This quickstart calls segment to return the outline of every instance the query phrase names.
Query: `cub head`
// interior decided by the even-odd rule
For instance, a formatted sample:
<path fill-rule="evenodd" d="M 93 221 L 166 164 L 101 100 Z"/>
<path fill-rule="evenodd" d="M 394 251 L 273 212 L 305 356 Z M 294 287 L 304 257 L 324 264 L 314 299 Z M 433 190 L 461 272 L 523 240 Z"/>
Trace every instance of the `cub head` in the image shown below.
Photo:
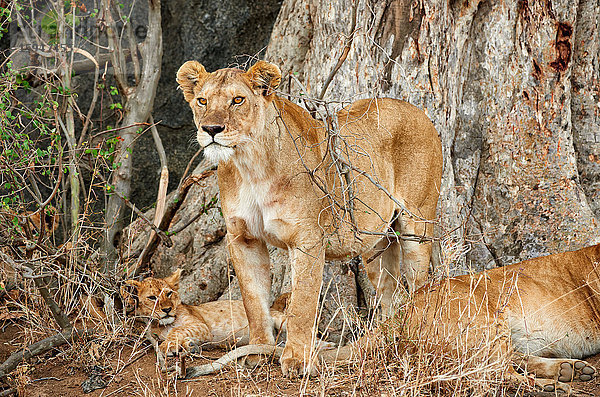
<path fill-rule="evenodd" d="M 255 134 L 262 132 L 266 121 L 265 112 L 274 95 L 274 90 L 280 85 L 281 73 L 278 67 L 265 61 L 259 61 L 246 72 L 239 69 L 221 69 L 209 74 L 198 61 L 188 61 L 182 65 L 177 73 L 177 82 L 192 110 L 197 128 L 197 141 L 204 149 L 204 156 L 214 163 L 226 161 L 253 141 Z"/>
<path fill-rule="evenodd" d="M 152 319 L 157 320 L 160 325 L 169 325 L 175 321 L 176 312 L 181 301 L 178 293 L 179 281 L 181 274 L 181 269 L 177 269 L 173 274 L 166 278 L 160 279 L 150 277 L 141 281 L 133 280 L 127 280 L 121 289 L 121 293 L 125 306 L 134 306 L 136 315 Z M 131 287 L 135 290 L 132 294 Z"/>

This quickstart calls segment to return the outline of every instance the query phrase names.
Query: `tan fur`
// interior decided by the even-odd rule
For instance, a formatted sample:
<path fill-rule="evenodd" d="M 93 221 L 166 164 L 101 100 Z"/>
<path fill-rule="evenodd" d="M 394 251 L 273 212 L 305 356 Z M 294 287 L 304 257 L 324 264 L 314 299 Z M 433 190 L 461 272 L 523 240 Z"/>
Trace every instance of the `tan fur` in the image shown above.
<path fill-rule="evenodd" d="M 570 387 L 563 382 L 591 380 L 595 375 L 595 369 L 581 358 L 600 353 L 600 244 L 580 250 L 541 257 L 472 275 L 467 275 L 440 281 L 417 291 L 407 314 L 405 332 L 418 345 L 445 346 L 453 351 L 487 351 L 491 360 L 512 359 L 513 366 L 518 366 L 536 375 L 535 385 L 546 391 L 560 390 L 568 392 Z M 337 360 L 352 358 L 358 350 L 370 349 L 375 337 L 364 337 L 357 343 L 341 350 L 337 356 Z M 512 367 L 508 377 L 524 380 Z M 329 352 L 322 358 L 331 362 L 337 354 Z M 395 320 L 389 320 L 388 330 Z"/>
<path fill-rule="evenodd" d="M 136 288 L 134 295 L 125 287 L 120 291 L 126 307 L 133 308 L 137 316 L 150 320 L 148 337 L 155 345 L 160 360 L 173 355 L 189 352 L 193 346 L 205 348 L 240 346 L 249 342 L 248 323 L 242 301 L 238 300 L 225 300 L 209 302 L 198 305 L 187 305 L 182 303 L 178 293 L 181 270 L 179 269 L 166 279 L 148 278 L 141 281 L 127 280 L 125 284 Z M 276 321 L 277 329 L 281 329 L 285 320 L 283 310 L 271 310 L 271 314 Z M 278 308 L 285 309 L 285 301 L 278 300 Z"/>
<path fill-rule="evenodd" d="M 325 128 L 303 109 L 273 93 L 281 79 L 281 73 L 275 65 L 260 60 L 246 72 L 236 69 L 222 69 L 210 74 L 197 61 L 188 61 L 178 70 L 177 81 L 191 107 L 198 130 L 197 137 L 206 158 L 219 163 L 218 172 L 221 203 L 227 227 L 230 255 L 239 280 L 250 328 L 251 343 L 273 344 L 272 325 L 267 303 L 271 280 L 267 243 L 289 250 L 293 271 L 286 347 L 281 359 L 283 372 L 292 375 L 312 368 L 306 363 L 310 348 L 325 258 L 343 259 L 362 254 L 368 257 L 385 250 L 370 266 L 368 274 L 378 288 L 385 312 L 389 312 L 399 280 L 404 276 L 411 291 L 426 282 L 432 244 L 384 238 L 370 233 L 385 233 L 392 229 L 404 234 L 432 236 L 433 225 L 423 220 L 434 220 L 442 169 L 441 143 L 433 125 L 423 112 L 408 103 L 392 99 L 373 99 L 357 101 L 338 113 L 337 118 L 341 136 L 352 149 L 346 158 L 355 168 L 349 174 L 355 196 L 353 211 L 344 211 L 346 190 L 333 162 Z M 368 180 L 361 170 L 373 177 L 416 217 L 402 211 L 384 192 Z M 355 216 L 357 230 L 370 232 L 356 234 L 350 216 Z M 341 143 L 338 148 L 346 154 L 348 148 Z M 332 197 L 339 205 L 332 204 Z M 330 194 L 325 194 L 318 185 Z"/>

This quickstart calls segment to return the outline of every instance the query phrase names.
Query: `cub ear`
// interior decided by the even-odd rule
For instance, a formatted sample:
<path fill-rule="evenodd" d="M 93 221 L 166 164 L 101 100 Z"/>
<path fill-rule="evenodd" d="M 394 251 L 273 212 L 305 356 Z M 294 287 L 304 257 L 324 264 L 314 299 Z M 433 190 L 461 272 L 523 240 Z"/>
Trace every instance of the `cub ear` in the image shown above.
<path fill-rule="evenodd" d="M 169 276 L 166 278 L 164 278 L 164 281 L 168 284 L 172 286 L 174 290 L 178 290 L 180 277 L 183 270 L 179 268 Z"/>
<path fill-rule="evenodd" d="M 286 309 L 291 298 L 291 293 L 287 292 L 282 294 L 277 298 L 276 298 L 271 307 L 272 310 L 276 310 L 282 313 L 284 313 Z"/>
<path fill-rule="evenodd" d="M 261 60 L 252 66 L 246 73 L 246 75 L 253 89 L 260 92 L 264 97 L 270 98 L 275 90 L 279 87 L 281 80 L 281 70 L 275 65 Z"/>
<path fill-rule="evenodd" d="M 141 285 L 141 283 L 135 280 L 126 280 L 125 285 L 121 285 L 120 292 L 122 299 L 122 301 L 127 311 L 132 310 L 136 305 L 138 301 L 138 289 Z"/>
<path fill-rule="evenodd" d="M 183 92 L 185 100 L 188 102 L 192 101 L 194 97 L 194 88 L 198 85 L 203 84 L 209 74 L 201 64 L 197 61 L 187 61 L 178 69 L 176 80 Z"/>
<path fill-rule="evenodd" d="M 125 283 L 127 285 L 133 286 L 137 289 L 136 290 L 140 287 L 141 287 L 142 283 L 136 280 L 130 279 L 131 280 L 126 280 Z"/>

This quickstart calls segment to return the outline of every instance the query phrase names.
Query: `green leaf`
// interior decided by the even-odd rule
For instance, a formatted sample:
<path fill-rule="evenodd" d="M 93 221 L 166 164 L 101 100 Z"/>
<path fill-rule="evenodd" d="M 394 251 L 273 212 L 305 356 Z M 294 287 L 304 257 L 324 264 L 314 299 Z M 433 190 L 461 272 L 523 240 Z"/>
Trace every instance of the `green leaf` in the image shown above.
<path fill-rule="evenodd" d="M 55 10 L 51 10 L 42 18 L 41 25 L 42 30 L 50 36 L 55 37 L 58 33 L 58 27 L 57 23 L 58 19 L 58 14 Z"/>

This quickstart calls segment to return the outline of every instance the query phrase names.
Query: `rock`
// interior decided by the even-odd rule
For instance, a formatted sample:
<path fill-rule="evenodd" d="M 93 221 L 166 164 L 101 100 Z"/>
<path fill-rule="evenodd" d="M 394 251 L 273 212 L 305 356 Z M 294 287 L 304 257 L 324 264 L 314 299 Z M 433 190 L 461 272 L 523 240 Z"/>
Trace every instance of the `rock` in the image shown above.
<path fill-rule="evenodd" d="M 88 378 L 82 382 L 81 387 L 84 394 L 90 393 L 95 390 L 106 388 L 108 385 L 107 375 L 105 372 L 105 368 L 98 366 L 93 366 L 90 371 L 91 372 Z"/>

